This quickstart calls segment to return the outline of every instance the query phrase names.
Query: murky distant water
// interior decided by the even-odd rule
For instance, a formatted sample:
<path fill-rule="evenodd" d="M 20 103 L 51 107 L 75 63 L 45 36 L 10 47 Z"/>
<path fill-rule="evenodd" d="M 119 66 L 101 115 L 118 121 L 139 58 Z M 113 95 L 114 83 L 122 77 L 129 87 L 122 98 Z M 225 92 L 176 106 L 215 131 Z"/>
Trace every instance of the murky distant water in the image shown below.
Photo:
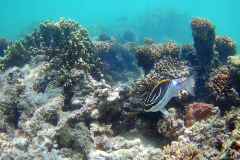
<path fill-rule="evenodd" d="M 225 35 L 236 41 L 238 46 L 240 43 L 240 1 L 236 0 L 229 1 L 225 0 L 197 0 L 199 1 L 180 0 L 163 1 L 157 0 L 106 0 L 74 0 L 70 1 L 60 0 L 16 0 L 6 1 L 0 0 L 0 13 L 1 17 L 0 26 L 0 38 L 5 37 L 13 41 L 19 39 L 19 35 L 20 29 L 33 23 L 43 22 L 47 20 L 58 22 L 62 16 L 66 19 L 71 18 L 83 26 L 93 25 L 98 22 L 104 25 L 108 25 L 112 23 L 120 17 L 126 17 L 130 20 L 134 20 L 138 16 L 146 13 L 149 9 L 153 9 L 160 6 L 164 7 L 173 7 L 176 9 L 186 13 L 190 16 L 188 17 L 195 16 L 207 18 L 216 26 L 216 35 Z M 190 43 L 188 42 L 180 42 L 183 43 Z M 239 47 L 238 48 L 238 55 L 239 53 Z"/>

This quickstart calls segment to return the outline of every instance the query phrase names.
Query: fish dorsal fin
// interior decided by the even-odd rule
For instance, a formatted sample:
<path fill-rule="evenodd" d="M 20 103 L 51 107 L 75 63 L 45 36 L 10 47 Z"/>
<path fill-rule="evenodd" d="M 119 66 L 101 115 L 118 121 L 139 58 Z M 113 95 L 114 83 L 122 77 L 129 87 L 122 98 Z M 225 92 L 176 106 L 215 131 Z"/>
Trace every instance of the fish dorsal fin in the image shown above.
<path fill-rule="evenodd" d="M 166 81 L 169 81 L 171 79 L 163 79 L 165 80 L 161 80 L 160 83 L 159 81 L 155 87 L 162 83 Z"/>

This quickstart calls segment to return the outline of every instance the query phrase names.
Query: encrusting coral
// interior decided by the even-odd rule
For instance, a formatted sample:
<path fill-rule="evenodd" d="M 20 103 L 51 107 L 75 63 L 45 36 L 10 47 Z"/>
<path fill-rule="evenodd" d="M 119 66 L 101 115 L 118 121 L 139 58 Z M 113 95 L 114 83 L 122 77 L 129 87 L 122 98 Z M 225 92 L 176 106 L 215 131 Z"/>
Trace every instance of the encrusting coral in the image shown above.
<path fill-rule="evenodd" d="M 236 42 L 233 41 L 233 40 L 226 36 L 216 36 L 215 41 L 215 46 L 216 46 L 215 50 L 218 52 L 220 61 L 224 62 L 225 64 L 227 61 L 227 57 L 229 56 L 233 56 L 237 53 L 237 49 L 236 49 L 237 47 Z"/>

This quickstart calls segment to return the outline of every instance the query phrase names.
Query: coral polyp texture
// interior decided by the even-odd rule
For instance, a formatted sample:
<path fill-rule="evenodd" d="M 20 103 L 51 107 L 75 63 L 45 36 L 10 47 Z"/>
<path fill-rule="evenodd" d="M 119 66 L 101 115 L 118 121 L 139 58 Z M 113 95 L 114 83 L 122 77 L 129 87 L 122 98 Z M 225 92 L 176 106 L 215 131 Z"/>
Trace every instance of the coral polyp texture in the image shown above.
<path fill-rule="evenodd" d="M 16 42 L 12 45 L 6 51 L 6 55 L 3 60 L 0 61 L 1 67 L 3 69 L 14 66 L 22 67 L 25 63 L 29 62 L 32 57 L 36 55 L 43 54 L 49 57 L 46 58 L 50 61 L 50 68 L 60 68 L 64 66 L 67 70 L 69 70 L 76 66 L 77 68 L 82 69 L 86 72 L 90 72 L 96 76 L 100 76 L 101 72 L 99 67 L 101 67 L 101 63 L 94 52 L 94 46 L 89 37 L 88 36 L 88 31 L 77 24 L 79 23 L 69 19 L 67 22 L 63 17 L 58 23 L 47 21 L 39 25 L 39 32 L 36 27 L 31 34 L 26 35 L 26 40 L 22 39 Z"/>
<path fill-rule="evenodd" d="M 201 67 L 200 71 L 203 72 L 209 72 L 212 61 L 214 59 L 215 55 L 214 51 L 215 35 L 215 26 L 212 25 L 209 19 L 200 18 L 196 17 L 192 17 L 192 18 L 190 22 L 192 31 L 192 35 L 194 40 L 194 46 L 196 50 L 196 55 L 197 53 L 199 63 Z"/>
<path fill-rule="evenodd" d="M 163 44 L 156 44 L 150 39 L 145 39 L 145 45 L 141 46 L 138 46 L 134 48 L 135 57 L 136 57 L 138 64 L 138 66 L 143 68 L 146 74 L 147 73 L 153 68 L 153 67 L 157 60 L 165 55 L 170 55 L 173 57 L 179 57 L 180 53 L 180 47 L 176 44 L 174 44 L 170 41 L 167 42 Z"/>
<path fill-rule="evenodd" d="M 230 56 L 234 56 L 237 52 L 237 48 L 236 50 L 237 46 L 235 41 L 234 41 L 230 38 L 226 36 L 216 36 L 215 41 L 216 48 L 215 49 L 218 53 L 219 54 L 219 58 L 221 61 L 226 63 L 227 61 L 227 57 Z"/>
<path fill-rule="evenodd" d="M 235 89 L 233 88 L 233 84 L 231 78 L 230 72 L 228 68 L 226 67 L 223 68 L 221 68 L 216 72 L 218 73 L 213 76 L 212 82 L 210 82 L 210 86 L 211 86 L 213 90 L 213 94 L 216 99 L 216 100 L 220 101 L 224 101 L 230 99 L 235 100 L 239 100 L 239 96 Z"/>
<path fill-rule="evenodd" d="M 239 96 L 240 88 L 240 56 L 233 56 L 236 52 L 236 43 L 226 36 L 215 36 L 215 28 L 208 19 L 192 17 L 191 25 L 194 44 L 183 44 L 180 51 L 179 45 L 170 40 L 158 44 L 151 38 L 140 39 L 135 35 L 133 30 L 119 29 L 124 31 L 122 36 L 112 37 L 104 33 L 92 41 L 88 35 L 88 31 L 80 26 L 75 21 L 62 19 L 57 23 L 47 21 L 40 24 L 39 29 L 35 28 L 31 34 L 26 35 L 26 40 L 22 39 L 12 44 L 5 38 L 0 40 L 4 47 L 4 54 L 0 52 L 0 159 L 63 159 L 67 160 L 82 159 L 98 160 L 135 159 L 185 160 L 196 159 L 202 160 L 213 159 L 240 159 L 240 100 Z M 145 98 L 159 82 L 166 79 L 179 79 L 178 84 L 184 82 L 192 74 L 197 75 L 194 89 L 197 96 L 191 96 L 187 90 L 182 90 L 169 101 L 165 106 L 171 115 L 165 115 L 160 112 L 144 112 L 144 102 Z M 156 10 L 161 13 L 168 12 L 179 14 L 171 10 Z M 153 18 L 151 22 L 159 23 Z M 156 14 L 151 11 L 151 15 Z"/>

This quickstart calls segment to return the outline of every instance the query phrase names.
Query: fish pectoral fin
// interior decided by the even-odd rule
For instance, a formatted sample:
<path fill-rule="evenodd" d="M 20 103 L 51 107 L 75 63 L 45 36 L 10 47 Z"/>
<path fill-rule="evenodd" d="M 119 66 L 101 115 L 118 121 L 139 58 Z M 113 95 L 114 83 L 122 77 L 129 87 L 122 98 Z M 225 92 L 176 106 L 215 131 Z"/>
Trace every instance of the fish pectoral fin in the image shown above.
<path fill-rule="evenodd" d="M 175 97 L 180 97 L 181 96 L 179 91 L 178 93 L 177 91 L 177 93 L 172 96 Z"/>
<path fill-rule="evenodd" d="M 170 115 L 170 114 L 167 109 L 163 107 L 163 108 L 160 109 L 161 112 L 166 115 Z"/>

